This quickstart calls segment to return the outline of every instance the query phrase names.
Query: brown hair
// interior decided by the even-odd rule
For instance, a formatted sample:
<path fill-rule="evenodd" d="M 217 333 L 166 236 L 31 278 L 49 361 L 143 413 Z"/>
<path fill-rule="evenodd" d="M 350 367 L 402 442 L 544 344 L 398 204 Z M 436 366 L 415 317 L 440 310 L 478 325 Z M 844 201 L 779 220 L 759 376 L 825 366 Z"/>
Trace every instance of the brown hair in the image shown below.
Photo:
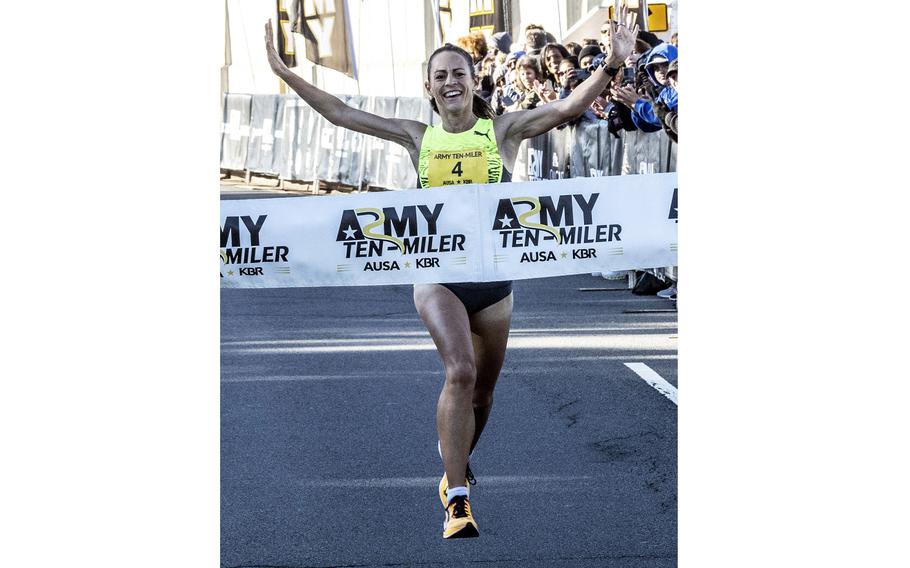
<path fill-rule="evenodd" d="M 472 63 L 476 63 L 480 61 L 487 55 L 488 49 L 486 38 L 482 31 L 472 31 L 469 35 L 460 37 L 456 40 L 456 44 L 470 54 L 472 59 Z"/>
<path fill-rule="evenodd" d="M 541 50 L 539 57 L 539 62 L 543 76 L 540 80 L 550 79 L 554 84 L 558 84 L 559 79 L 555 74 L 550 72 L 547 66 L 546 59 L 548 51 L 553 50 L 559 51 L 563 58 L 564 59 L 571 56 L 568 50 L 562 45 L 558 43 L 547 43 Z"/>
<path fill-rule="evenodd" d="M 544 78 L 541 71 L 540 62 L 536 56 L 526 55 L 519 59 L 516 65 L 516 69 L 529 68 L 534 71 L 538 80 L 543 82 Z"/>
<path fill-rule="evenodd" d="M 476 73 L 471 56 L 468 52 L 461 48 L 451 44 L 446 43 L 431 54 L 427 63 L 427 80 L 430 81 L 432 61 L 435 56 L 440 53 L 446 51 L 456 53 L 463 57 L 468 64 L 472 79 L 476 77 Z M 474 115 L 480 118 L 495 118 L 496 115 L 489 103 L 481 97 L 475 92 L 473 92 L 472 107 L 472 111 Z M 433 111 L 439 113 L 438 105 L 433 97 L 430 97 L 430 103 Z"/>

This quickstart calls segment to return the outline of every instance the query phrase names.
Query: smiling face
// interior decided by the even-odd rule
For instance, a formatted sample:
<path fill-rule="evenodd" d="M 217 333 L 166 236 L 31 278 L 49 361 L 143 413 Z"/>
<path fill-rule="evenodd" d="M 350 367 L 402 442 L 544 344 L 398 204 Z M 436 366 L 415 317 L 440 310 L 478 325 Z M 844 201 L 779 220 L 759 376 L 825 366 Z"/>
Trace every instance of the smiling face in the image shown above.
<path fill-rule="evenodd" d="M 472 76 L 473 68 L 466 58 L 453 51 L 441 51 L 431 58 L 428 73 L 429 77 L 425 87 L 429 95 L 435 100 L 439 110 L 460 111 L 466 107 L 471 109 L 474 89 L 476 88 L 478 79 Z"/>
<path fill-rule="evenodd" d="M 533 87 L 534 81 L 538 79 L 536 71 L 533 68 L 525 66 L 518 69 L 519 76 L 523 85 L 526 90 L 531 90 Z"/>
<path fill-rule="evenodd" d="M 556 75 L 559 65 L 564 60 L 563 56 L 559 50 L 554 48 L 549 48 L 545 54 L 545 62 L 547 69 L 551 74 Z"/>

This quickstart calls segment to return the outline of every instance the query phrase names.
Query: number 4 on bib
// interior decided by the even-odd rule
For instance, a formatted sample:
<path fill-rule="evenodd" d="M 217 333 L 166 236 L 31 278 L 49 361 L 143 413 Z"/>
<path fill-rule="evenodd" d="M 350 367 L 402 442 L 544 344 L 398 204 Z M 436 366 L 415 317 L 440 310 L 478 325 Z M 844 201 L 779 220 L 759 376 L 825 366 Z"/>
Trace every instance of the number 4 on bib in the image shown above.
<path fill-rule="evenodd" d="M 481 149 L 469 149 L 457 151 L 438 151 L 431 154 L 428 166 L 428 178 L 430 187 L 435 187 L 449 185 L 458 185 L 476 183 L 486 183 L 488 179 L 488 165 L 485 152 Z"/>

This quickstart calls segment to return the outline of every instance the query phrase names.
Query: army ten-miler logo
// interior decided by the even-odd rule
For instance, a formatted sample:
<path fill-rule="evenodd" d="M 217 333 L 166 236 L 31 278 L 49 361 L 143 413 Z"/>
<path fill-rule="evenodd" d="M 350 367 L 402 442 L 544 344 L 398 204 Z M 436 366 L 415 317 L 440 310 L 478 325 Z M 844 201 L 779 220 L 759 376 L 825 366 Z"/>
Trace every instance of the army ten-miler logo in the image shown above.
<path fill-rule="evenodd" d="M 260 233 L 268 215 L 259 215 L 254 222 L 251 216 L 227 216 L 221 228 L 221 258 L 222 264 L 227 266 L 227 276 L 234 276 L 235 272 L 233 265 L 239 265 L 273 263 L 288 263 L 289 247 L 281 245 L 261 246 L 260 239 Z M 236 272 L 241 276 L 263 276 L 263 269 L 260 265 L 256 267 L 237 267 Z M 221 276 L 226 276 L 223 269 Z"/>
<path fill-rule="evenodd" d="M 444 206 L 443 202 L 430 205 L 410 205 L 397 207 L 346 209 L 342 212 L 336 239 L 343 246 L 345 258 L 372 259 L 391 253 L 397 257 L 464 251 L 465 235 L 461 234 L 439 235 L 437 229 L 437 223 Z M 388 260 L 368 260 L 363 266 L 363 271 L 390 270 L 401 270 L 398 259 Z M 428 268 L 439 267 L 439 257 L 415 258 L 415 268 Z"/>
<path fill-rule="evenodd" d="M 499 234 L 499 246 L 504 249 L 517 249 L 537 246 L 548 241 L 561 245 L 578 245 L 621 241 L 622 226 L 618 224 L 593 225 L 593 210 L 599 194 L 595 193 L 586 198 L 583 194 L 531 197 L 516 197 L 500 199 L 492 229 Z M 521 262 L 557 261 L 554 251 L 532 251 L 522 253 Z M 590 247 L 572 248 L 572 259 L 596 258 L 596 249 Z"/>

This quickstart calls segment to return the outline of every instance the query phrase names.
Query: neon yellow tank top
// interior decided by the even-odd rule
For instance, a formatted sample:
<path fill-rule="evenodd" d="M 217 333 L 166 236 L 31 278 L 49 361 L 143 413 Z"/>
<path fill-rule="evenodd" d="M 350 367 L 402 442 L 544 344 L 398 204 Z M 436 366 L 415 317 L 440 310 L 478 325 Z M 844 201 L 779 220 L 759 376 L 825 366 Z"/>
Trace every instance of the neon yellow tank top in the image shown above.
<path fill-rule="evenodd" d="M 491 119 L 479 118 L 473 127 L 462 133 L 450 133 L 445 131 L 441 125 L 427 127 L 421 143 L 418 166 L 418 177 L 421 188 L 478 183 L 497 183 L 503 180 L 503 167 Z"/>

